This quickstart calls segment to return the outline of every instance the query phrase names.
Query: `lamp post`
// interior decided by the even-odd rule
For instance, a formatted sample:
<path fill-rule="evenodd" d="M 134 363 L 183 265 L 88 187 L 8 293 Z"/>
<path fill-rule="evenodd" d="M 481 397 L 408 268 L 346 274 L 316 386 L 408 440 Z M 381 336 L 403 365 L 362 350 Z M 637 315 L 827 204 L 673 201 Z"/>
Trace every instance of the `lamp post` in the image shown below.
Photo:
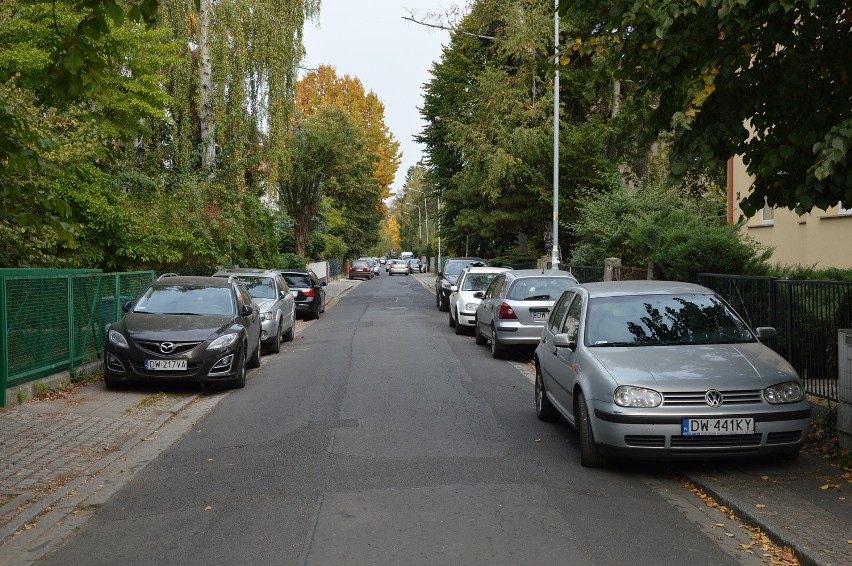
<path fill-rule="evenodd" d="M 551 263 L 552 269 L 559 269 L 558 242 L 558 207 L 559 185 L 559 61 L 559 15 L 558 10 L 559 4 L 559 0 L 554 0 L 555 9 L 554 20 L 555 54 L 554 102 L 554 125 L 553 158 L 554 162 L 553 167 L 553 207 L 552 230 L 553 243 L 551 254 Z"/>

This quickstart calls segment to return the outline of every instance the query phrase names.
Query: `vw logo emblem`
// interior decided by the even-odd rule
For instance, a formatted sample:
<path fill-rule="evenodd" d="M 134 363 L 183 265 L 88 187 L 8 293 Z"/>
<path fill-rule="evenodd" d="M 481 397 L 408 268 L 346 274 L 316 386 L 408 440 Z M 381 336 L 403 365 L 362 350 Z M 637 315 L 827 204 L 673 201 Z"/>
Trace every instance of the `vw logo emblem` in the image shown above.
<path fill-rule="evenodd" d="M 161 343 L 160 348 L 161 353 L 166 354 L 172 353 L 175 347 L 173 343 L 169 342 L 165 342 Z"/>
<path fill-rule="evenodd" d="M 706 392 L 705 396 L 705 400 L 708 406 L 713 407 L 721 407 L 724 401 L 722 393 L 717 390 L 711 390 Z"/>

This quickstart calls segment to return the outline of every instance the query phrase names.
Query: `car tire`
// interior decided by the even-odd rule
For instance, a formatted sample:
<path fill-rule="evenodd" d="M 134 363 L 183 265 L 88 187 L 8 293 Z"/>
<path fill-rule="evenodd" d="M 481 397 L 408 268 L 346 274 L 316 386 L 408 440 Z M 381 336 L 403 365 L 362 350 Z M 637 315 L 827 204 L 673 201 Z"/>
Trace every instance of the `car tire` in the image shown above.
<path fill-rule="evenodd" d="M 506 349 L 499 341 L 495 327 L 492 323 L 491 330 L 491 354 L 494 359 L 500 359 L 504 357 Z"/>
<path fill-rule="evenodd" d="M 280 352 L 281 336 L 281 329 L 280 322 L 276 329 L 273 339 L 268 343 L 267 350 L 269 354 L 277 354 Z"/>
<path fill-rule="evenodd" d="M 448 301 L 446 305 L 442 298 L 440 292 L 439 294 L 439 303 L 438 307 L 439 311 L 440 311 L 444 312 L 449 310 L 449 308 Z"/>
<path fill-rule="evenodd" d="M 284 333 L 283 338 L 283 342 L 290 342 L 294 340 L 295 334 L 295 314 L 293 317 L 293 323 L 288 330 Z"/>
<path fill-rule="evenodd" d="M 454 330 L 456 335 L 460 335 L 464 334 L 465 330 L 464 326 L 459 322 L 459 315 L 457 310 L 456 312 L 456 316 L 454 322 Z"/>
<path fill-rule="evenodd" d="M 247 367 L 252 369 L 260 367 L 261 363 L 261 343 L 259 339 L 257 346 L 251 357 L 250 357 L 248 362 Z"/>
<path fill-rule="evenodd" d="M 438 290 L 436 290 L 436 307 L 439 311 L 441 310 L 440 297 L 440 291 Z"/>
<path fill-rule="evenodd" d="M 454 328 L 457 326 L 455 319 L 453 317 L 453 310 L 449 308 L 448 313 L 448 321 L 449 327 Z"/>
<path fill-rule="evenodd" d="M 108 375 L 104 375 L 104 383 L 106 388 L 112 390 L 119 389 L 121 386 L 121 382 L 116 378 Z"/>
<path fill-rule="evenodd" d="M 539 420 L 547 422 L 554 422 L 559 418 L 559 414 L 547 396 L 539 363 L 536 360 L 535 367 L 535 400 L 536 414 Z"/>
<path fill-rule="evenodd" d="M 478 321 L 474 321 L 474 325 L 475 343 L 480 346 L 484 346 L 488 344 L 488 339 L 481 333 Z"/>
<path fill-rule="evenodd" d="M 581 464 L 585 467 L 600 467 L 606 465 L 606 459 L 601 455 L 596 446 L 590 420 L 589 410 L 584 395 L 581 392 L 577 397 L 577 413 L 575 417 L 576 425 L 579 434 L 581 457 Z"/>
<path fill-rule="evenodd" d="M 237 367 L 238 371 L 237 377 L 231 382 L 231 387 L 235 389 L 240 389 L 245 387 L 246 383 L 246 368 L 245 359 L 247 347 L 247 343 L 245 343 L 240 354 Z"/>

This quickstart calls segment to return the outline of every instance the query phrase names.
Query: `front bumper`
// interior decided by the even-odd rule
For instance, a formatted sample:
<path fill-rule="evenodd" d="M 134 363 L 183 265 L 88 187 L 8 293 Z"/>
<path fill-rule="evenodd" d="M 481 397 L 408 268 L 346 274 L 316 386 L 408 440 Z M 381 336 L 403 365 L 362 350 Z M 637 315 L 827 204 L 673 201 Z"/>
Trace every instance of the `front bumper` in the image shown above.
<path fill-rule="evenodd" d="M 147 383 L 167 381 L 172 382 L 193 382 L 208 384 L 228 382 L 239 377 L 240 373 L 239 363 L 241 358 L 239 347 L 213 351 L 203 350 L 199 352 L 191 351 L 189 355 L 169 357 L 157 356 L 141 351 L 130 351 L 112 346 L 107 348 L 104 359 L 105 375 L 114 381 Z M 187 361 L 187 370 L 145 370 L 145 359 L 178 359 Z M 203 344 L 197 348 L 204 348 Z"/>
<path fill-rule="evenodd" d="M 703 459 L 710 456 L 723 457 L 742 457 L 796 454 L 806 440 L 810 424 L 811 407 L 805 402 L 774 406 L 739 407 L 726 413 L 712 412 L 698 408 L 670 407 L 655 410 L 643 409 L 626 409 L 607 402 L 594 402 L 592 423 L 593 432 L 599 451 L 604 455 L 656 460 Z M 682 435 L 681 424 L 683 418 L 729 418 L 734 417 L 754 418 L 754 432 L 750 434 L 712 435 Z"/>

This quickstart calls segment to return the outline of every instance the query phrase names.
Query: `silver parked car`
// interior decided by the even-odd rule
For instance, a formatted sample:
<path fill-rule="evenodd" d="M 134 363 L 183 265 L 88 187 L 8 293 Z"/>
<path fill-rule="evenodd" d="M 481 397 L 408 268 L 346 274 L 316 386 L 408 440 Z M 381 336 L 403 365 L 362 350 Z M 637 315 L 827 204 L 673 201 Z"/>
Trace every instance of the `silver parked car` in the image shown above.
<path fill-rule="evenodd" d="M 408 260 L 397 259 L 393 259 L 387 261 L 388 271 L 389 275 L 400 274 L 409 275 L 410 273 L 408 262 Z"/>
<path fill-rule="evenodd" d="M 800 380 L 793 368 L 780 356 L 760 342 L 777 336 L 773 328 L 757 328 L 753 333 L 739 316 L 714 292 L 698 285 L 651 281 L 576 284 L 565 291 L 555 306 L 535 353 L 536 380 L 535 395 L 537 417 L 548 422 L 562 416 L 579 431 L 582 465 L 603 466 L 607 456 L 628 456 L 653 459 L 700 458 L 764 455 L 796 457 L 807 436 L 811 410 Z"/>
<path fill-rule="evenodd" d="M 240 268 L 223 270 L 215 273 L 213 277 L 224 277 L 235 276 L 243 283 L 259 309 L 261 324 L 261 339 L 267 353 L 277 354 L 280 350 L 280 344 L 282 340 L 288 342 L 294 340 L 295 322 L 295 300 L 285 280 L 279 271 L 271 270 Z"/>
<path fill-rule="evenodd" d="M 455 334 L 462 334 L 468 329 L 473 329 L 476 309 L 482 300 L 474 296 L 477 292 L 482 292 L 486 290 L 491 282 L 498 274 L 509 270 L 511 268 L 493 267 L 467 266 L 459 276 L 455 284 L 450 287 L 449 308 L 449 326 L 455 329 Z"/>
<path fill-rule="evenodd" d="M 476 343 L 480 345 L 491 344 L 492 357 L 501 358 L 508 347 L 520 345 L 535 346 L 539 341 L 543 327 L 548 318 L 552 306 L 566 288 L 578 282 L 569 272 L 557 270 L 526 269 L 522 270 L 507 271 L 496 276 L 485 292 L 476 292 L 473 297 L 482 299 L 475 312 L 474 331 Z"/>

